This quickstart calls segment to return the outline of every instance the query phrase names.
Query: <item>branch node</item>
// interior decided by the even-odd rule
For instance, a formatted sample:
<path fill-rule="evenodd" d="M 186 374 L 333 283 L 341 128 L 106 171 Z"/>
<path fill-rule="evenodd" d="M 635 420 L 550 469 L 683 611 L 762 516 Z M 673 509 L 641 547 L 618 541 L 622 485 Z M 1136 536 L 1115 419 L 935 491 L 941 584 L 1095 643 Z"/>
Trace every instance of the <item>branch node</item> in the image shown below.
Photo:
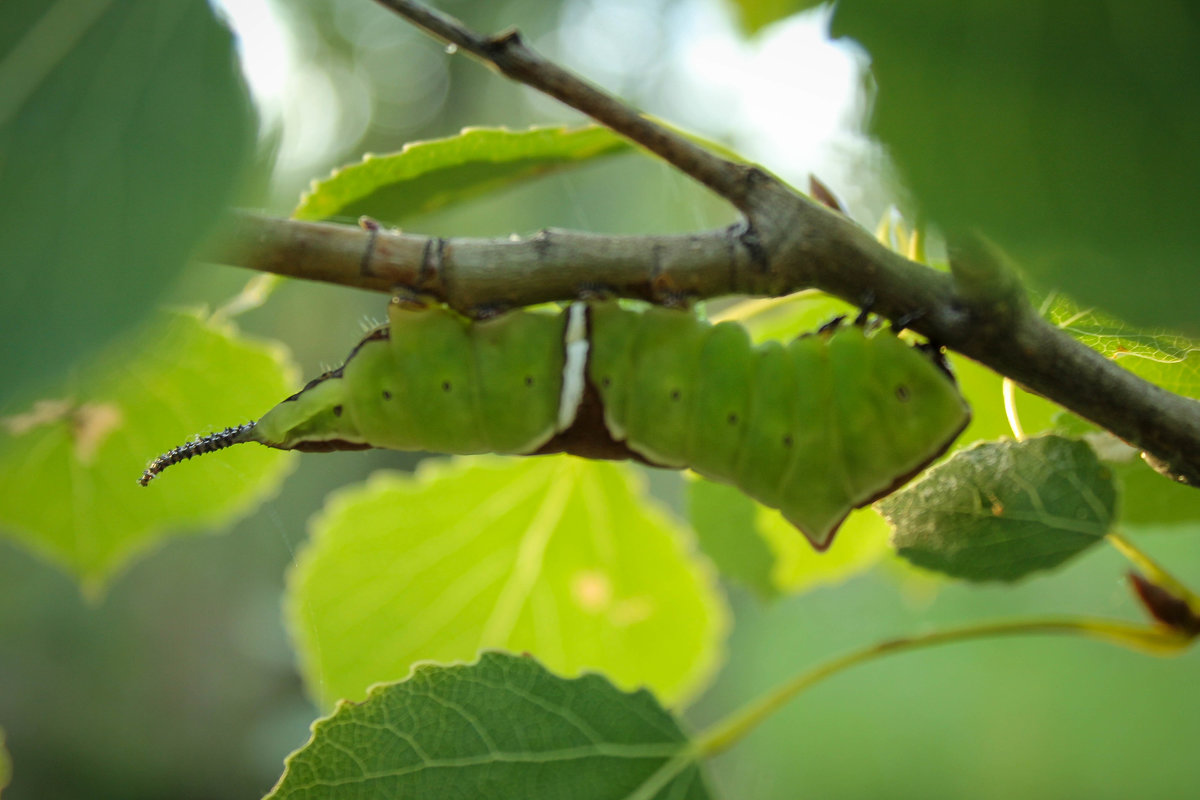
<path fill-rule="evenodd" d="M 1010 301 L 1025 297 L 1020 280 L 998 247 L 977 232 L 954 234 L 949 239 L 948 246 L 950 265 L 959 294 L 968 300 L 981 302 Z"/>
<path fill-rule="evenodd" d="M 523 46 L 524 42 L 520 31 L 514 27 L 510 27 L 487 38 L 484 43 L 485 48 L 489 54 L 499 52 L 511 47 L 513 48 Z"/>
<path fill-rule="evenodd" d="M 764 275 L 770 273 L 770 257 L 755 225 L 748 218 L 739 226 L 740 230 L 734 231 L 734 238 L 748 254 L 752 268 L 757 272 Z"/>
<path fill-rule="evenodd" d="M 443 281 L 444 262 L 447 240 L 442 237 L 430 237 L 426 241 L 422 254 L 416 282 L 415 289 L 423 291 L 435 288 Z"/>
<path fill-rule="evenodd" d="M 359 221 L 359 227 L 368 232 L 368 240 L 360 261 L 359 274 L 363 276 L 374 276 L 371 261 L 374 253 L 380 230 L 379 222 L 367 216 L 360 216 Z"/>
<path fill-rule="evenodd" d="M 1018 276 L 997 247 L 982 236 L 974 232 L 955 235 L 948 242 L 949 258 L 957 295 L 964 302 L 974 322 L 993 328 L 1012 328 L 1031 308 L 1025 290 Z"/>

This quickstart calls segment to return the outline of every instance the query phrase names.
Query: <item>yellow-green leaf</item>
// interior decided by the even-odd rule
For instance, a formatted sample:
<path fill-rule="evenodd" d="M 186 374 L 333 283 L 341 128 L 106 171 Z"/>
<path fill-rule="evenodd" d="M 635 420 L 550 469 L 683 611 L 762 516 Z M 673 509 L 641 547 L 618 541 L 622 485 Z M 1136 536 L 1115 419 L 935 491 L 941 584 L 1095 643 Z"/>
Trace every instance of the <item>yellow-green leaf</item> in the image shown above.
<path fill-rule="evenodd" d="M 1055 295 L 1044 312 L 1047 319 L 1083 343 L 1137 375 L 1170 391 L 1194 398 L 1200 398 L 1200 342 L 1171 331 L 1159 328 L 1139 328 L 1093 308 L 1081 308 L 1062 295 Z"/>
<path fill-rule="evenodd" d="M 399 152 L 382 155 L 367 154 L 361 162 L 342 167 L 323 180 L 315 181 L 292 215 L 300 220 L 366 215 L 388 223 L 397 223 L 414 214 L 428 212 L 516 182 L 577 166 L 598 157 L 629 151 L 632 146 L 606 128 L 591 126 L 573 129 L 557 126 L 514 131 L 503 128 L 469 128 L 448 138 L 409 143 Z"/>
<path fill-rule="evenodd" d="M 737 12 L 742 29 L 748 34 L 756 34 L 764 27 L 779 20 L 820 5 L 824 0 L 730 0 Z"/>
<path fill-rule="evenodd" d="M 553 670 L 570 675 L 589 669 L 601 671 L 622 687 L 648 686 L 667 703 L 679 703 L 703 688 L 720 659 L 728 614 L 710 565 L 692 552 L 684 530 L 645 496 L 631 466 L 560 457 L 520 459 L 484 458 L 426 462 L 414 477 L 393 473 L 377 473 L 365 485 L 334 494 L 312 525 L 312 538 L 288 576 L 287 615 L 309 691 L 327 706 L 337 699 L 361 699 L 370 684 L 402 678 L 417 660 L 470 660 L 484 647 L 534 653 Z"/>
<path fill-rule="evenodd" d="M 840 528 L 833 543 L 827 551 L 819 552 L 778 512 L 756 503 L 734 487 L 697 478 L 689 482 L 690 517 L 702 547 L 725 577 L 749 587 L 763 599 L 771 599 L 780 594 L 797 594 L 825 585 L 837 584 L 869 568 L 889 553 L 888 526 L 876 512 L 866 508 L 852 513 Z"/>
<path fill-rule="evenodd" d="M 203 459 L 177 467 L 173 474 L 142 489 L 136 482 L 149 460 L 192 436 L 246 421 L 295 389 L 296 379 L 279 347 L 240 338 L 229 325 L 216 324 L 192 314 L 162 314 L 131 339 L 109 348 L 88 368 L 30 407 L 13 411 L 0 418 L 0 531 L 74 574 L 88 590 L 98 590 L 106 578 L 136 554 L 181 531 L 204 529 L 227 523 L 277 489 L 291 456 L 264 448 L 236 448 L 224 458 Z"/>
<path fill-rule="evenodd" d="M 824 552 L 816 552 L 802 535 L 777 512 L 760 506 L 758 510 L 758 527 L 774 552 L 773 584 L 786 593 L 801 593 L 822 586 L 838 584 L 870 568 L 889 553 L 888 526 L 875 510 L 861 509 L 852 513 L 840 527 L 831 546 Z"/>
<path fill-rule="evenodd" d="M 705 800 L 712 796 L 697 756 L 678 723 L 647 691 L 621 692 L 603 676 L 591 674 L 568 680 L 552 674 L 532 658 L 489 651 L 471 665 L 420 664 L 405 681 L 374 687 L 362 703 L 341 702 L 333 714 L 315 723 L 310 741 L 287 759 L 285 772 L 267 800 L 355 800 L 369 798 L 569 798 L 573 800 L 608 800 L 637 797 L 646 800 Z"/>

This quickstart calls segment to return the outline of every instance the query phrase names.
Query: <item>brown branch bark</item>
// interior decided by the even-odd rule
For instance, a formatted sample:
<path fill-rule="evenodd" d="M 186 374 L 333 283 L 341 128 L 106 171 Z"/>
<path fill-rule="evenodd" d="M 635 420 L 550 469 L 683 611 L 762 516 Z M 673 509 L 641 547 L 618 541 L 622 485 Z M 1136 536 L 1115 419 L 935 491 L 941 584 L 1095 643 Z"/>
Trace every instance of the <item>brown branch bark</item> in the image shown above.
<path fill-rule="evenodd" d="M 799 194 L 758 168 L 726 160 L 644 117 L 620 101 L 535 54 L 512 32 L 488 38 L 469 30 L 458 21 L 409 0 L 376 0 L 438 37 L 487 62 L 502 73 L 554 97 L 626 136 L 724 197 L 743 213 L 745 221 L 730 228 L 681 236 L 638 237 L 608 236 L 549 230 L 521 240 L 442 239 L 384 231 L 243 216 L 224 245 L 207 255 L 213 260 L 293 276 L 389 292 L 400 285 L 429 293 L 464 311 L 570 299 L 595 288 L 658 302 L 675 296 L 710 297 L 731 293 L 778 295 L 815 287 L 854 303 L 870 301 L 872 310 L 889 318 L 907 320 L 920 333 L 995 370 L 1134 444 L 1175 476 L 1200 486 L 1200 404 L 1148 383 L 1043 321 L 1030 306 L 1021 284 L 986 247 L 966 241 L 953 253 L 954 275 L 934 271 L 890 251 L 859 226 Z"/>

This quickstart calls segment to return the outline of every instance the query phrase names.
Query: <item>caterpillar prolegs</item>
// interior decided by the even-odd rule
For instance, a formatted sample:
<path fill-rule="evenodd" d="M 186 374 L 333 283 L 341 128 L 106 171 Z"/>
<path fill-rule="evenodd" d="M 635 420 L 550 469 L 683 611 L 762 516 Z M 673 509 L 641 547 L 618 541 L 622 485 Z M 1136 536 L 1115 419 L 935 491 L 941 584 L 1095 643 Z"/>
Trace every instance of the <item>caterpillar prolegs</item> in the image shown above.
<path fill-rule="evenodd" d="M 904 343 L 889 331 L 858 325 L 834 325 L 787 343 L 752 344 L 745 329 L 736 323 L 708 324 L 689 312 L 658 307 L 635 311 L 610 301 L 580 301 L 557 313 L 519 310 L 476 322 L 438 305 L 418 309 L 392 304 L 388 325 L 368 333 L 338 369 L 323 374 L 253 423 L 217 433 L 173 450 L 153 461 L 140 480 L 144 486 L 167 465 L 243 441 L 302 451 L 378 448 L 468 454 L 491 452 L 528 455 L 565 452 L 591 458 L 635 459 L 654 466 L 692 469 L 703 476 L 733 485 L 764 505 L 779 509 L 819 549 L 825 549 L 848 512 L 893 491 L 944 452 L 969 421 L 969 410 L 951 375 L 931 352 Z"/>

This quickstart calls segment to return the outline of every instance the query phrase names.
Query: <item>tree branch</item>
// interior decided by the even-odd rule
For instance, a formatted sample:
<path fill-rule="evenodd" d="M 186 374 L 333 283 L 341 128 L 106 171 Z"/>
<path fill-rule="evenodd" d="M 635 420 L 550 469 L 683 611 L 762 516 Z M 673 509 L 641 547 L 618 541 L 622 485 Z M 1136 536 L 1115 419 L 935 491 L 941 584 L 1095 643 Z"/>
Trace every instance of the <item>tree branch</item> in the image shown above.
<path fill-rule="evenodd" d="M 389 292 L 399 285 L 432 294 L 463 311 L 571 299 L 592 288 L 658 302 L 672 296 L 712 297 L 729 293 L 779 295 L 814 287 L 857 304 L 870 301 L 872 310 L 891 319 L 906 319 L 914 330 L 995 370 L 1134 444 L 1171 475 L 1200 486 L 1200 403 L 1171 393 L 1141 379 L 1042 320 L 1030 306 L 1021 285 L 989 248 L 975 241 L 955 242 L 952 277 L 903 258 L 845 217 L 816 204 L 758 168 L 727 161 L 642 116 L 623 103 L 528 50 L 515 32 L 485 39 L 458 21 L 408 0 L 376 0 L 434 34 L 485 61 L 503 73 L 584 112 L 661 157 L 737 206 L 745 221 L 727 229 L 680 236 L 605 236 L 548 230 L 522 240 L 443 238 L 242 216 L 230 241 L 207 256 L 213 260 L 294 276 Z"/>
<path fill-rule="evenodd" d="M 311 223 L 239 213 L 225 237 L 199 256 L 208 261 L 392 294 L 399 286 L 431 294 L 464 313 L 575 298 L 594 289 L 655 302 L 681 295 L 703 298 L 732 294 L 778 295 L 813 287 L 856 303 L 871 294 L 874 310 L 890 318 L 916 317 L 910 326 L 927 337 L 977 361 L 1107 429 L 1169 465 L 1176 474 L 1197 474 L 1200 450 L 1200 404 L 1146 382 L 1041 319 L 1018 291 L 1003 301 L 992 295 L 960 290 L 952 277 L 911 262 L 879 244 L 867 231 L 831 213 L 810 224 L 810 234 L 769 256 L 773 267 L 768 273 L 741 242 L 739 227 L 672 236 L 611 236 L 552 230 L 517 239 L 443 238 L 327 223 Z M 957 251 L 955 264 L 966 263 Z"/>

